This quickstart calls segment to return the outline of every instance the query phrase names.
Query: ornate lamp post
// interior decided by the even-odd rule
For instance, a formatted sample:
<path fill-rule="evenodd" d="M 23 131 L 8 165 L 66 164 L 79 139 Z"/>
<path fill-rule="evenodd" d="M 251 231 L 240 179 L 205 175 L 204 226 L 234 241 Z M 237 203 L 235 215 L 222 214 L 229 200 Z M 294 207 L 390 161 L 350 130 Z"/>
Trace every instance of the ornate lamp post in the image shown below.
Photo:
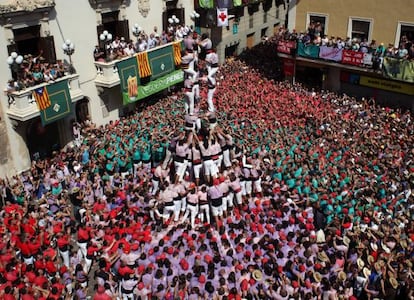
<path fill-rule="evenodd" d="M 12 52 L 6 61 L 10 67 L 12 74 L 12 78 L 15 80 L 19 80 L 20 78 L 20 66 L 23 61 L 23 56 L 20 55 L 15 52 Z"/>
<path fill-rule="evenodd" d="M 109 44 L 112 40 L 112 34 L 106 30 L 101 33 L 99 39 L 104 43 L 105 47 L 105 54 L 107 61 L 108 59 L 108 46 Z"/>
<path fill-rule="evenodd" d="M 69 74 L 73 74 L 75 71 L 73 67 L 73 65 L 71 57 L 74 54 L 75 50 L 75 45 L 68 39 L 63 43 L 62 47 L 64 54 L 68 55 L 69 59 Z"/>
<path fill-rule="evenodd" d="M 138 24 L 134 24 L 134 26 L 132 28 L 132 32 L 134 36 L 138 38 L 141 33 L 142 33 L 142 29 Z"/>
<path fill-rule="evenodd" d="M 198 19 L 200 18 L 200 14 L 195 11 L 194 11 L 190 14 L 190 18 L 194 21 L 194 31 L 198 31 L 196 30 L 198 28 L 197 23 Z M 200 32 L 196 32 L 198 33 Z"/>

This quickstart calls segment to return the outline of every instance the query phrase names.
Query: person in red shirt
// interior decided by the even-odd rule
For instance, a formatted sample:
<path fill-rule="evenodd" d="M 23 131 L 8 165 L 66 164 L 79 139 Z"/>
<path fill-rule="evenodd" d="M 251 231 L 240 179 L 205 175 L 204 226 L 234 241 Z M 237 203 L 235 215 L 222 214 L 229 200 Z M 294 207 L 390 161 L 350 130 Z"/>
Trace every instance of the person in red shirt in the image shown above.
<path fill-rule="evenodd" d="M 63 262 L 63 263 L 68 269 L 70 266 L 70 258 L 69 260 L 70 251 L 69 247 L 70 241 L 70 237 L 68 234 L 58 233 L 56 242 L 59 250 L 59 254 L 61 255 Z"/>
<path fill-rule="evenodd" d="M 105 286 L 99 285 L 95 294 L 93 298 L 93 300 L 110 300 L 112 299 L 106 292 Z"/>

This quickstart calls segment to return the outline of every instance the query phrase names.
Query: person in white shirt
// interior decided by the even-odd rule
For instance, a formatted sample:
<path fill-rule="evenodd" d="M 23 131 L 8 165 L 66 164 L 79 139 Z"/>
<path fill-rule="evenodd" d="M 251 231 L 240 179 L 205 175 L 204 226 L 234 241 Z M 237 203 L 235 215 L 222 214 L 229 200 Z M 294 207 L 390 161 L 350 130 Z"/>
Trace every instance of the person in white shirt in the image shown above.
<path fill-rule="evenodd" d="M 207 52 L 205 60 L 206 61 L 208 74 L 207 73 L 208 91 L 207 97 L 208 109 L 210 111 L 214 111 L 213 99 L 216 89 L 216 79 L 215 77 L 218 70 L 218 65 L 219 59 L 217 54 L 215 50 L 213 49 L 212 49 L 208 51 Z"/>

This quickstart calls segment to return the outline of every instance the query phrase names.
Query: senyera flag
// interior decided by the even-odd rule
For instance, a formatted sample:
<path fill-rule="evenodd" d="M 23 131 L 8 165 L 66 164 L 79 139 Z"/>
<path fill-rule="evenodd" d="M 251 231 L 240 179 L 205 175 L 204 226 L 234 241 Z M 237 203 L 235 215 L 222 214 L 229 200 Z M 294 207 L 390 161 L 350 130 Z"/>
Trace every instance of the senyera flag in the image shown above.
<path fill-rule="evenodd" d="M 38 106 L 39 110 L 44 110 L 51 106 L 51 103 L 46 87 L 43 86 L 43 87 L 36 88 L 33 92 L 33 97 L 35 100 Z"/>

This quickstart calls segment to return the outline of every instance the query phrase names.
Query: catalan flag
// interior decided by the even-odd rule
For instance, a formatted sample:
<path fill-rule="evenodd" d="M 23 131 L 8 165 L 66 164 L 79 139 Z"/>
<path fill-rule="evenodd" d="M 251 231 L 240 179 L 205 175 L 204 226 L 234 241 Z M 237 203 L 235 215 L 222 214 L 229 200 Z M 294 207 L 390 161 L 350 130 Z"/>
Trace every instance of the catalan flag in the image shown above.
<path fill-rule="evenodd" d="M 36 88 L 33 92 L 33 97 L 35 100 L 38 106 L 39 110 L 43 111 L 44 110 L 51 106 L 51 103 L 46 87 L 39 87 L 41 88 Z"/>
<path fill-rule="evenodd" d="M 138 66 L 139 76 L 140 78 L 144 78 L 152 75 L 152 72 L 149 64 L 148 53 L 146 52 L 141 52 L 136 55 Z"/>
<path fill-rule="evenodd" d="M 178 66 L 181 64 L 181 42 L 179 41 L 177 41 L 173 43 L 173 47 L 174 61 L 175 65 Z"/>

